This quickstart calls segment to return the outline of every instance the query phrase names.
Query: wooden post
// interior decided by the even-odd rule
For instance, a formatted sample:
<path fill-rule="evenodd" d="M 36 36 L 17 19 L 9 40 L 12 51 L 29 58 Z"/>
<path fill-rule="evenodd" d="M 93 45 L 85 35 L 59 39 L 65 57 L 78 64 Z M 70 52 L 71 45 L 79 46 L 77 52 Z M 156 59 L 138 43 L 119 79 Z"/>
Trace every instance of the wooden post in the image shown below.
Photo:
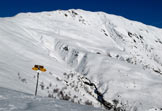
<path fill-rule="evenodd" d="M 35 92 L 35 97 L 37 95 L 37 91 L 39 78 L 39 71 L 37 74 L 37 80 Z"/>

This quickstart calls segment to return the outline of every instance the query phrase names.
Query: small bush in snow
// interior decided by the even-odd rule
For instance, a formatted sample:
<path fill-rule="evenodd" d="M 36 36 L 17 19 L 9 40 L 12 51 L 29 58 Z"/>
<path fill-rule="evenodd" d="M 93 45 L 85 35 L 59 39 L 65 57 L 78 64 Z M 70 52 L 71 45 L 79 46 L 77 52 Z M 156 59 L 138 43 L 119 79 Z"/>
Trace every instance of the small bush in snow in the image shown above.
<path fill-rule="evenodd" d="M 86 102 L 85 100 L 85 105 L 92 105 L 92 102 L 88 100 Z"/>
<path fill-rule="evenodd" d="M 67 94 L 63 96 L 63 100 L 68 100 L 66 101 L 70 100 L 70 96 L 68 96 Z"/>
<path fill-rule="evenodd" d="M 24 78 L 20 80 L 24 83 L 27 83 L 26 79 Z"/>
<path fill-rule="evenodd" d="M 48 94 L 49 99 L 50 98 L 53 98 L 53 95 L 52 94 Z"/>
<path fill-rule="evenodd" d="M 43 82 L 42 81 L 40 85 L 42 90 L 44 90 L 44 86 L 45 87 Z"/>
<path fill-rule="evenodd" d="M 53 89 L 53 93 L 58 93 L 59 92 L 59 88 L 55 88 L 57 89 Z"/>

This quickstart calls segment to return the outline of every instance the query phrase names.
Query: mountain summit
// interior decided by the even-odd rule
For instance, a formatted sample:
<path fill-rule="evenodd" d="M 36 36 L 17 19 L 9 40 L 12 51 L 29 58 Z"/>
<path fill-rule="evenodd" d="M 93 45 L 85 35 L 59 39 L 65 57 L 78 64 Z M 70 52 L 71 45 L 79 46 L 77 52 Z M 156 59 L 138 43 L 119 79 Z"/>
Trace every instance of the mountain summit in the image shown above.
<path fill-rule="evenodd" d="M 43 65 L 47 70 L 47 72 L 41 73 L 40 76 L 38 91 L 38 95 L 71 101 L 76 103 L 94 105 L 92 106 L 100 107 L 100 103 L 96 100 L 96 96 L 94 92 L 94 88 L 88 86 L 83 83 L 83 79 L 88 78 L 91 82 L 95 83 L 99 90 L 99 91 L 104 93 L 104 99 L 113 104 L 114 99 L 118 101 L 118 105 L 129 111 L 154 111 L 154 109 L 162 108 L 162 60 L 162 29 L 146 25 L 139 22 L 129 20 L 122 17 L 108 14 L 101 12 L 92 12 L 72 9 L 67 11 L 59 10 L 51 12 L 29 13 L 22 13 L 10 18 L 0 18 L 0 87 L 12 89 L 26 93 L 34 94 L 36 79 L 36 73 L 31 68 L 36 64 Z"/>

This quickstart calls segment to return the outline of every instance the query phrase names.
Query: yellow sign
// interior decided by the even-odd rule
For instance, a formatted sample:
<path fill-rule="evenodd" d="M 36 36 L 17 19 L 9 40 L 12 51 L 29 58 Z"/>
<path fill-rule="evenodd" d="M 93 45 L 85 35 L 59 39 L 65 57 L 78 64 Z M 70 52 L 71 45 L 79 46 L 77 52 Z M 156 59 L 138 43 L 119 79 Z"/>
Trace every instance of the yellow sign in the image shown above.
<path fill-rule="evenodd" d="M 39 70 L 43 72 L 45 72 L 47 70 L 43 67 L 45 66 L 38 65 L 36 65 L 31 69 L 36 71 Z"/>

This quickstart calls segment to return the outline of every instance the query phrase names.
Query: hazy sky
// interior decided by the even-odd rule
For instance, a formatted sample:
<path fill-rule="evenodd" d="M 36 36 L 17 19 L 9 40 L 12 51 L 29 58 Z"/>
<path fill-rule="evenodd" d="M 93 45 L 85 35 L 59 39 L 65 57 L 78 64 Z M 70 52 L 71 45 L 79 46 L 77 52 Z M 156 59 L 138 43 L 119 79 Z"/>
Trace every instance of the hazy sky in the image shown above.
<path fill-rule="evenodd" d="M 151 25 L 162 28 L 162 0 L 0 0 L 0 17 L 8 17 L 16 15 L 17 13 L 24 12 L 34 12 L 47 11 L 51 11 L 59 9 L 65 9 L 63 10 L 70 9 L 82 9 L 90 11 L 102 11 L 111 14 L 119 15 L 129 19 L 139 21 L 149 25 Z"/>

